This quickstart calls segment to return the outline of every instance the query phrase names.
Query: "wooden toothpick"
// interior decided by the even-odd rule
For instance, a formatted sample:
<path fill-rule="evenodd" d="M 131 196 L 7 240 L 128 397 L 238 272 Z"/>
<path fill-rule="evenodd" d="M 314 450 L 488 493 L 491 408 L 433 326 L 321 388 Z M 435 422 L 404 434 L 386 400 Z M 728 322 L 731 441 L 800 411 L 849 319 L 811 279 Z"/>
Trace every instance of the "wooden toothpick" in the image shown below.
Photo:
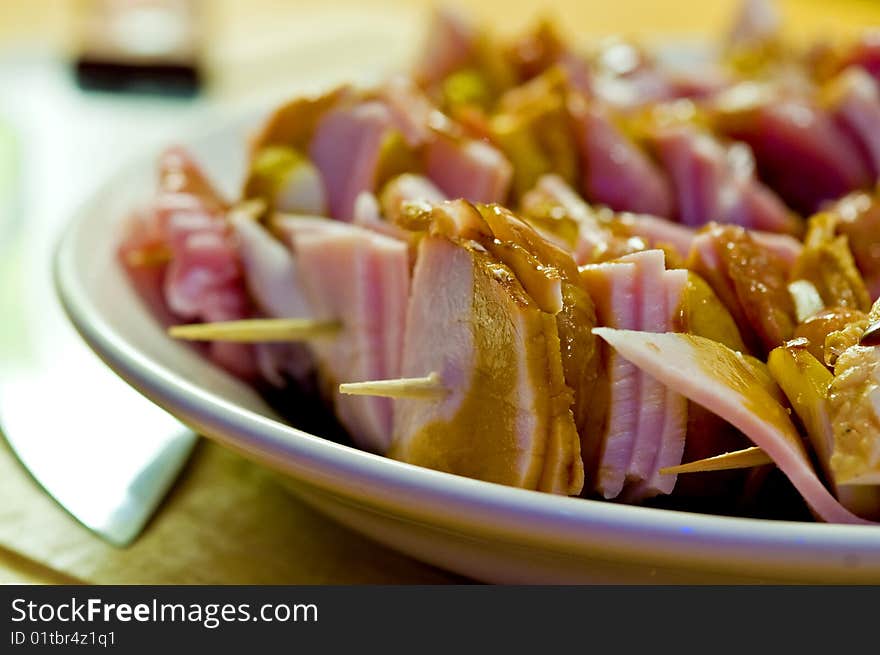
<path fill-rule="evenodd" d="M 341 326 L 338 322 L 309 319 L 251 319 L 247 320 L 172 326 L 168 331 L 169 336 L 177 339 L 201 341 L 221 341 L 251 343 L 272 342 L 287 342 L 304 341 L 335 336 Z"/>
<path fill-rule="evenodd" d="M 442 384 L 439 376 L 435 371 L 425 377 L 396 379 L 346 383 L 339 385 L 339 393 L 353 395 L 365 395 L 395 398 L 438 398 L 449 392 Z"/>
<path fill-rule="evenodd" d="M 772 463 L 771 459 L 761 448 L 751 447 L 738 451 L 733 451 L 716 456 L 679 465 L 660 469 L 660 474 L 666 475 L 750 468 Z"/>

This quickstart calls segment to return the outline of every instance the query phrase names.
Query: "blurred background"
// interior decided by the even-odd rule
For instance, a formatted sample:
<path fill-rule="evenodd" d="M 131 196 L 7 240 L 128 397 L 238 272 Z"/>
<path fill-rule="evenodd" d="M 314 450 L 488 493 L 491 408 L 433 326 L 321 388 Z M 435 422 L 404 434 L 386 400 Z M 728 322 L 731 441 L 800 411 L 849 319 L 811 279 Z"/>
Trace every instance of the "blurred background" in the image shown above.
<path fill-rule="evenodd" d="M 428 0 L 295 1 L 279 0 L 4 0 L 0 25 L 0 226 L 0 240 L 9 241 L 10 223 L 27 208 L 31 223 L 37 214 L 61 215 L 129 151 L 186 132 L 188 124 L 200 123 L 206 110 L 221 110 L 230 105 L 269 102 L 311 85 L 333 83 L 338 78 L 377 75 L 402 64 L 421 38 L 422 18 L 433 3 Z M 554 15 L 569 34 L 583 35 L 617 33 L 648 38 L 658 35 L 692 38 L 721 34 L 739 0 L 690 1 L 686 0 L 571 0 L 537 1 L 482 0 L 467 3 L 467 9 L 502 32 L 516 30 L 542 14 Z M 880 3 L 875 0 L 779 0 L 789 30 L 804 38 L 844 32 L 880 22 Z M 53 208 L 32 206 L 47 187 L 52 190 Z M 118 93 L 119 89 L 155 92 L 147 94 Z"/>

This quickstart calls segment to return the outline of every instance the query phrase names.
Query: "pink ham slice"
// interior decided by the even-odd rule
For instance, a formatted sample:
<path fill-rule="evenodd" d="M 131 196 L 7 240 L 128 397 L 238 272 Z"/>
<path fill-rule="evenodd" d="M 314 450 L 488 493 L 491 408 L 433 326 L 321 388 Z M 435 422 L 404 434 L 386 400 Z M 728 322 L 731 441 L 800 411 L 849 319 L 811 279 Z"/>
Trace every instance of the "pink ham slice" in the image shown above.
<path fill-rule="evenodd" d="M 846 510 L 823 485 L 813 468 L 800 437 L 787 412 L 757 378 L 753 368 L 737 353 L 718 343 L 701 337 L 673 333 L 657 334 L 597 327 L 594 332 L 611 345 L 617 353 L 676 392 L 705 407 L 736 427 L 766 453 L 789 479 L 818 517 L 829 522 L 856 524 L 870 523 Z"/>
<path fill-rule="evenodd" d="M 607 206 L 617 211 L 625 211 L 671 217 L 674 211 L 674 198 L 668 181 L 661 170 L 632 142 L 623 135 L 613 124 L 608 114 L 597 105 L 584 102 L 570 101 L 570 108 L 575 124 L 583 171 L 582 185 L 585 197 L 590 201 Z"/>
<path fill-rule="evenodd" d="M 636 502 L 661 493 L 671 493 L 676 481 L 675 476 L 659 476 L 659 468 L 680 463 L 684 450 L 687 427 L 687 404 L 684 397 L 672 392 L 661 383 L 645 373 L 639 373 L 640 406 L 637 431 L 633 447 L 633 454 L 627 474 L 628 481 L 632 486 L 624 492 L 627 500 Z M 635 262 L 640 280 L 641 309 L 638 324 L 642 332 L 664 332 L 673 330 L 687 280 L 687 271 L 683 269 L 666 271 L 663 250 L 648 250 L 623 257 L 618 261 Z"/>
<path fill-rule="evenodd" d="M 241 262 L 234 236 L 226 223 L 224 215 L 226 204 L 207 179 L 193 158 L 183 148 L 170 148 L 159 159 L 159 195 L 152 208 L 156 229 L 172 257 L 164 273 L 162 295 L 167 308 L 177 321 L 200 321 L 209 322 L 235 320 L 252 317 L 253 309 L 244 280 Z M 228 371 L 246 379 L 256 379 L 258 372 L 252 347 L 246 344 L 214 342 L 207 345 L 209 357 Z"/>
<path fill-rule="evenodd" d="M 305 150 L 319 120 L 334 106 L 352 102 L 357 95 L 354 89 L 345 84 L 320 95 L 310 96 L 299 96 L 278 106 L 267 116 L 262 124 L 249 140 L 249 152 L 251 159 L 267 146 L 285 146 L 301 152 Z"/>
<path fill-rule="evenodd" d="M 361 396 L 342 396 L 334 390 L 339 383 L 400 377 L 404 325 L 409 292 L 409 260 L 406 243 L 355 226 L 328 220 L 310 219 L 300 224 L 294 219 L 286 224 L 290 229 L 304 290 L 314 318 L 340 321 L 343 329 L 331 338 L 314 341 L 311 345 L 324 381 L 333 397 L 338 418 L 359 447 L 384 454 L 392 442 L 392 404 L 390 399 Z"/>
<path fill-rule="evenodd" d="M 446 76 L 467 64 L 475 50 L 478 32 L 465 15 L 450 7 L 435 7 L 428 28 L 426 42 L 413 74 L 420 84 L 426 86 L 443 80 Z"/>
<path fill-rule="evenodd" d="M 835 123 L 829 114 L 804 99 L 781 97 L 772 97 L 742 108 L 734 106 L 728 111 L 724 110 L 725 101 L 721 99 L 718 104 L 722 108 L 715 122 L 719 131 L 726 136 L 749 145 L 754 153 L 761 179 L 797 212 L 807 216 L 818 210 L 824 202 L 836 199 L 854 190 L 865 187 L 870 183 L 870 174 L 856 146 Z"/>
<path fill-rule="evenodd" d="M 129 280 L 137 294 L 150 310 L 152 315 L 159 319 L 166 327 L 177 322 L 164 300 L 164 279 L 168 263 L 163 261 L 169 254 L 166 243 L 165 234 L 156 211 L 142 210 L 132 214 L 125 223 L 123 236 L 118 251 L 118 256 Z M 160 261 L 145 266 L 143 260 L 149 254 L 154 254 Z"/>
<path fill-rule="evenodd" d="M 649 477 L 629 491 L 629 496 L 637 500 L 661 494 L 671 494 L 678 478 L 674 475 L 662 475 L 660 472 L 663 468 L 680 464 L 683 458 L 688 427 L 688 406 L 686 398 L 672 389 L 664 385 L 665 395 L 665 415 L 659 442 L 655 448 Z M 667 314 L 666 331 L 672 331 L 676 316 L 683 300 L 683 294 L 688 281 L 688 272 L 684 269 L 676 269 L 663 272 L 666 298 Z"/>
<path fill-rule="evenodd" d="M 388 182 L 382 191 L 380 198 L 382 215 L 390 222 L 395 223 L 401 215 L 403 205 L 408 202 L 416 202 L 433 204 L 442 202 L 447 199 L 443 192 L 427 178 L 423 176 L 409 173 L 405 173 L 396 177 Z"/>
<path fill-rule="evenodd" d="M 582 265 L 592 262 L 595 255 L 609 249 L 609 240 L 623 236 L 640 238 L 647 247 L 672 246 L 684 257 L 689 252 L 698 233 L 695 229 L 663 218 L 644 214 L 622 213 L 614 215 L 607 212 L 597 212 L 592 208 L 557 175 L 545 175 L 539 179 L 534 189 L 524 195 L 522 203 L 524 211 L 539 210 L 542 205 L 557 205 L 578 224 L 578 238 L 573 248 L 576 261 Z M 751 230 L 752 237 L 764 247 L 776 254 L 791 267 L 803 249 L 802 243 L 794 237 L 784 234 Z M 608 219 L 603 223 L 598 218 Z M 608 233 L 611 227 L 614 234 Z"/>
<path fill-rule="evenodd" d="M 636 288 L 636 316 L 632 326 L 618 325 L 648 332 L 662 332 L 667 330 L 669 321 L 664 284 L 665 258 L 662 251 L 652 250 L 635 253 L 616 260 L 635 264 Z M 649 475 L 657 445 L 654 440 L 665 419 L 665 388 L 654 379 L 641 373 L 636 377 L 637 395 L 639 402 L 632 454 L 627 470 L 627 481 L 643 481 Z M 600 312 L 599 322 L 605 324 Z"/>
<path fill-rule="evenodd" d="M 789 235 L 764 232 L 752 230 L 749 233 L 753 240 L 762 247 L 771 252 L 783 262 L 790 270 L 803 250 L 803 243 L 797 239 Z"/>
<path fill-rule="evenodd" d="M 226 203 L 207 178 L 193 157 L 185 148 L 178 146 L 167 148 L 159 157 L 159 190 L 161 196 L 179 194 L 190 198 L 196 201 L 209 213 L 216 213 L 225 210 Z"/>
<path fill-rule="evenodd" d="M 593 210 L 559 175 L 548 174 L 539 178 L 534 188 L 522 196 L 521 209 L 527 214 L 533 213 L 539 215 L 549 206 L 560 208 L 565 216 L 573 220 L 577 227 L 577 235 L 571 245 L 551 234 L 544 234 L 560 246 L 570 248 L 576 263 L 583 264 L 593 262 L 597 254 L 607 250 L 609 237 L 607 230 L 599 223 Z"/>
<path fill-rule="evenodd" d="M 379 98 L 385 102 L 390 111 L 395 125 L 411 147 L 419 147 L 431 139 L 431 125 L 435 122 L 443 122 L 449 120 L 443 116 L 411 78 L 403 75 L 393 75 L 379 90 Z"/>
<path fill-rule="evenodd" d="M 264 227 L 245 211 L 233 208 L 228 215 L 228 220 L 235 233 L 248 291 L 263 316 L 274 318 L 306 318 L 311 315 L 308 302 L 303 293 L 301 276 L 292 252 L 267 231 Z M 314 368 L 314 363 L 307 345 L 296 343 L 265 343 L 254 345 L 258 366 L 263 377 L 276 387 L 285 387 L 291 378 L 300 385 L 306 385 Z"/>
<path fill-rule="evenodd" d="M 835 120 L 848 132 L 861 147 L 869 164 L 872 177 L 876 180 L 880 175 L 880 92 L 877 81 L 860 68 L 846 69 L 832 84 L 830 111 Z"/>
<path fill-rule="evenodd" d="M 248 289 L 257 306 L 268 316 L 296 318 L 309 316 L 309 304 L 303 293 L 299 271 L 291 251 L 265 229 L 263 225 L 244 212 L 233 209 L 229 212 L 228 219 L 235 233 Z"/>
<path fill-rule="evenodd" d="M 608 414 L 604 422 L 605 427 L 603 435 L 589 435 L 590 441 L 581 445 L 588 479 L 592 479 L 594 488 L 607 499 L 616 498 L 623 490 L 637 432 L 640 407 L 639 386 L 639 373 L 635 366 L 615 352 L 606 352 L 605 365 L 609 389 Z M 609 262 L 583 267 L 582 278 L 589 293 L 595 304 L 598 322 L 603 325 L 618 328 L 638 326 L 639 307 L 637 267 L 633 262 Z"/>
<path fill-rule="evenodd" d="M 349 221 L 353 218 L 355 200 L 362 191 L 373 191 L 383 144 L 394 126 L 391 112 L 384 103 L 377 101 L 369 101 L 349 106 L 343 106 L 332 109 L 320 119 L 309 147 L 310 158 L 322 175 L 331 216 L 344 221 Z"/>
<path fill-rule="evenodd" d="M 416 241 L 414 233 L 407 231 L 384 217 L 378 200 L 373 193 L 364 191 L 358 196 L 355 203 L 354 217 L 352 223 L 363 228 L 407 243 L 414 247 Z M 414 250 L 412 254 L 414 259 Z"/>
<path fill-rule="evenodd" d="M 648 246 L 654 248 L 664 245 L 673 246 L 684 258 L 689 253 L 698 234 L 697 230 L 665 219 L 647 215 L 624 214 L 616 215 L 615 220 L 629 235 L 643 239 Z M 756 242 L 776 255 L 791 268 L 803 249 L 803 243 L 790 235 L 749 229 L 749 233 Z"/>
<path fill-rule="evenodd" d="M 646 50 L 635 44 L 621 39 L 613 38 L 607 40 L 607 44 L 599 51 L 591 87 L 591 93 L 616 110 L 631 111 L 651 105 L 687 98 L 699 99 L 712 95 L 729 84 L 729 76 L 716 61 L 707 60 L 701 61 L 693 57 L 652 57 Z"/>
<path fill-rule="evenodd" d="M 509 193 L 514 171 L 509 161 L 494 147 L 484 141 L 455 136 L 440 132 L 435 132 L 434 136 L 425 148 L 425 165 L 428 178 L 449 198 L 485 203 L 503 203 Z"/>
<path fill-rule="evenodd" d="M 773 232 L 798 233 L 801 229 L 800 223 L 774 194 L 754 178 L 754 164 L 749 149 L 741 144 L 726 148 L 713 137 L 688 126 L 679 126 L 660 130 L 652 136 L 654 144 L 666 170 L 671 177 L 676 194 L 679 220 L 686 225 L 700 226 L 711 221 L 736 224 L 750 228 Z"/>
<path fill-rule="evenodd" d="M 175 213 L 168 220 L 168 236 L 172 256 L 165 279 L 165 298 L 169 308 L 178 319 L 190 322 L 218 322 L 251 318 L 253 310 L 244 280 L 242 268 L 235 242 L 223 218 L 206 214 Z M 210 357 L 226 369 L 242 377 L 251 378 L 256 374 L 253 349 L 250 345 L 224 342 L 211 342 L 209 346 Z"/>
<path fill-rule="evenodd" d="M 630 363 L 612 351 L 605 354 L 610 388 L 605 434 L 598 455 L 589 454 L 598 460 L 597 490 L 607 498 L 621 496 L 632 503 L 662 493 L 670 493 L 675 485 L 675 476 L 659 476 L 659 468 L 680 463 L 687 429 L 687 406 L 683 397 L 670 391 L 660 382 L 641 371 L 633 371 Z M 596 305 L 599 324 L 653 332 L 664 332 L 673 329 L 687 279 L 686 270 L 666 270 L 663 250 L 646 250 L 628 255 L 612 262 L 583 267 L 582 276 Z"/>
<path fill-rule="evenodd" d="M 166 299 L 170 308 L 178 317 L 188 320 L 216 320 L 208 316 L 246 313 L 246 295 L 240 262 L 234 240 L 223 218 L 204 213 L 176 212 L 168 218 L 166 227 L 169 245 L 173 254 L 166 279 Z"/>
<path fill-rule="evenodd" d="M 696 233 L 693 229 L 663 218 L 659 218 L 651 215 L 625 213 L 616 216 L 616 222 L 625 229 L 628 234 L 643 239 L 649 247 L 654 248 L 664 245 L 672 246 L 683 258 L 689 251 Z"/>
<path fill-rule="evenodd" d="M 295 251 L 295 237 L 314 232 L 320 234 L 327 228 L 328 219 L 324 217 L 320 217 L 290 214 L 276 214 L 273 218 L 271 224 L 271 229 L 288 248 Z"/>
<path fill-rule="evenodd" d="M 787 271 L 791 270 L 804 248 L 804 244 L 793 237 L 786 234 L 775 234 L 771 232 L 761 232 L 757 230 L 748 230 L 748 235 L 758 246 L 771 253 L 784 265 Z M 699 253 L 717 266 L 717 258 L 710 253 L 712 241 L 724 233 L 724 227 L 716 223 L 710 223 L 700 231 L 694 233 L 691 239 L 691 253 Z"/>

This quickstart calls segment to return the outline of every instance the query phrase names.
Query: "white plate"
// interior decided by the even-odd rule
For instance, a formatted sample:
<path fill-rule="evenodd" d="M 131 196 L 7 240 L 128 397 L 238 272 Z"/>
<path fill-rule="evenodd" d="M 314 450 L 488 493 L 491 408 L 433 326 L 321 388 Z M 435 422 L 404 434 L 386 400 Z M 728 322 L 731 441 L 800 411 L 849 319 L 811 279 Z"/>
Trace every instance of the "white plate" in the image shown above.
<path fill-rule="evenodd" d="M 253 391 L 207 362 L 187 347 L 169 339 L 135 294 L 114 256 L 126 213 L 155 189 L 155 153 L 146 153 L 108 181 L 74 217 L 60 243 L 55 264 L 57 288 L 71 319 L 88 343 L 117 373 L 145 395 L 208 437 L 286 475 L 294 492 L 322 512 L 376 540 L 425 561 L 480 580 L 509 583 L 762 582 L 776 581 L 880 583 L 880 528 L 742 519 L 644 508 L 549 495 L 477 481 L 407 465 L 322 439 L 283 424 Z M 222 188 L 236 188 L 243 168 L 244 138 L 251 121 L 242 118 L 219 126 L 215 131 L 186 143 Z"/>

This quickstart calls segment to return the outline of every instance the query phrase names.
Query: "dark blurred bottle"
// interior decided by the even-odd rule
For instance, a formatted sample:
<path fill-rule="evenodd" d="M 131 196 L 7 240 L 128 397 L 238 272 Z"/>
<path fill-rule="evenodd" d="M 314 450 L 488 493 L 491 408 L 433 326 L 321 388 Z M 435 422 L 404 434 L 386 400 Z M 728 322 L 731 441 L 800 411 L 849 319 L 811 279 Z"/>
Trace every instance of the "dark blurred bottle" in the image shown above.
<path fill-rule="evenodd" d="M 78 85 L 83 89 L 116 92 L 129 92 L 189 96 L 197 94 L 203 82 L 201 63 L 204 33 L 203 16 L 204 8 L 199 0 L 78 0 L 76 4 L 75 74 Z"/>

